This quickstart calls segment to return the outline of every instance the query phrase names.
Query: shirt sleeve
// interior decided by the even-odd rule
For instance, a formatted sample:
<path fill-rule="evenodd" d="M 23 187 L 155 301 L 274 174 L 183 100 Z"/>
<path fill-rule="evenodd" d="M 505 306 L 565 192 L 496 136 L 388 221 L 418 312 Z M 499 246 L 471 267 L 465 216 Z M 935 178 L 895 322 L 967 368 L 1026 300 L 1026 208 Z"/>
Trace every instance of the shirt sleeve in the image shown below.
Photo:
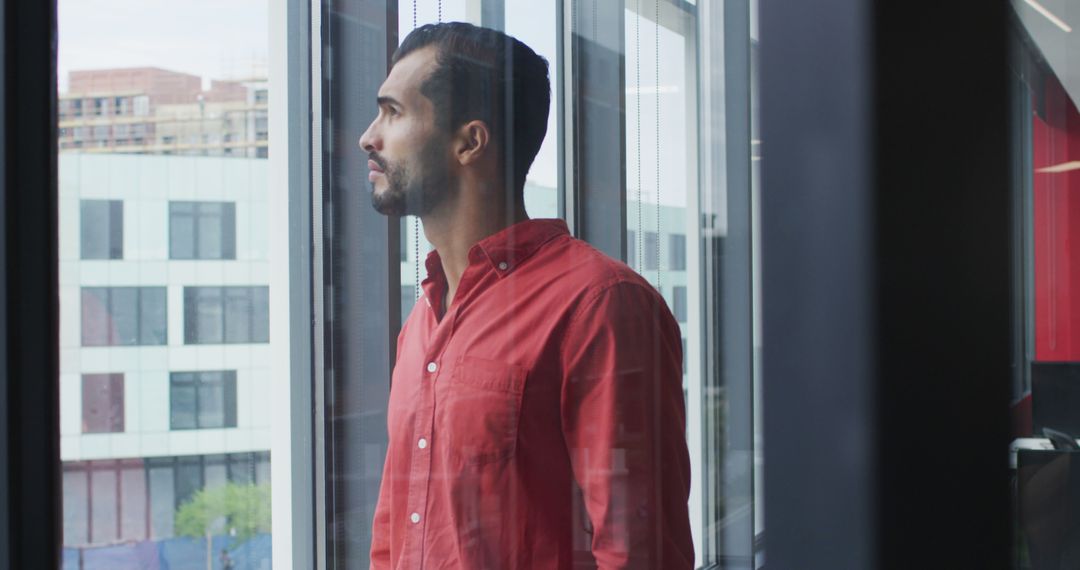
<path fill-rule="evenodd" d="M 689 456 L 685 436 L 685 407 L 682 390 L 682 351 L 680 330 L 662 298 L 648 286 L 627 281 L 606 287 L 579 307 L 567 328 L 562 347 L 564 377 L 561 398 L 562 426 L 576 481 L 582 490 L 585 508 L 593 528 L 592 551 L 600 569 L 644 568 L 693 569 L 694 556 L 688 511 L 690 477 Z"/>

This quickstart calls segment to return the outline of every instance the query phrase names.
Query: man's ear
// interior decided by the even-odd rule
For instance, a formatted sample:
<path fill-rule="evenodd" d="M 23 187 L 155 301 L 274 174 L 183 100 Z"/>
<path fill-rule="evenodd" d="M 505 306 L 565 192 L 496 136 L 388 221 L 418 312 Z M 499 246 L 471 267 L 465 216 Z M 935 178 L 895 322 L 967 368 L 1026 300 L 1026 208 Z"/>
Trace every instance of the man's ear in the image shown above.
<path fill-rule="evenodd" d="M 460 165 L 464 166 L 473 163 L 478 160 L 488 152 L 490 140 L 490 131 L 487 124 L 479 120 L 473 120 L 460 127 L 455 137 L 454 150 L 455 156 Z"/>

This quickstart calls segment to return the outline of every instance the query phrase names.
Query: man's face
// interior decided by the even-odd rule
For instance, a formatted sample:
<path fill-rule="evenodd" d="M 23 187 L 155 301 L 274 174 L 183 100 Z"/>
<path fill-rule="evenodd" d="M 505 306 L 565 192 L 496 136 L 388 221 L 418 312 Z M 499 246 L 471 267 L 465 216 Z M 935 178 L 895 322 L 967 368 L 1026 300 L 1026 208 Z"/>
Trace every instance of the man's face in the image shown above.
<path fill-rule="evenodd" d="M 435 121 L 435 112 L 432 102 L 419 90 L 435 66 L 435 48 L 425 48 L 413 52 L 396 63 L 380 88 L 378 96 L 378 115 L 359 140 L 360 147 L 368 153 L 369 179 L 372 186 L 372 204 L 377 211 L 386 215 L 424 215 L 431 212 L 454 191 L 449 148 L 449 135 L 439 131 Z"/>

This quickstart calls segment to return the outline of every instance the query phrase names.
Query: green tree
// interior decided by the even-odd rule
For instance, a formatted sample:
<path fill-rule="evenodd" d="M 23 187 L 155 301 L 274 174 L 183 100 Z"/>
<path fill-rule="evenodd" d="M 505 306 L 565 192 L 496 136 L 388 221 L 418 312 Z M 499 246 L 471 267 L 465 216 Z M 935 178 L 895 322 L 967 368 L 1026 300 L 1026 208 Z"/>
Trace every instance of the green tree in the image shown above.
<path fill-rule="evenodd" d="M 175 515 L 175 530 L 180 536 L 205 537 L 207 553 L 207 570 L 212 569 L 212 537 L 215 533 L 222 534 L 227 533 L 235 538 L 235 542 L 242 542 L 259 533 L 271 531 L 270 485 L 263 485 L 227 483 L 226 485 L 197 491 L 191 499 L 180 506 Z"/>

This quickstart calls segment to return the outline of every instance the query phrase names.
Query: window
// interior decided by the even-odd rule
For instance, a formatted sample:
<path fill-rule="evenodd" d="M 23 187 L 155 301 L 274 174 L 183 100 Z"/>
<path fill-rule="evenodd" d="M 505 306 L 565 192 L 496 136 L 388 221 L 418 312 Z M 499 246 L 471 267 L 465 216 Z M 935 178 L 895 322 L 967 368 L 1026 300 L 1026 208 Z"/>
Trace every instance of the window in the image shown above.
<path fill-rule="evenodd" d="M 82 200 L 80 204 L 80 231 L 81 235 L 80 246 L 82 259 L 123 259 L 123 200 Z"/>
<path fill-rule="evenodd" d="M 632 230 L 627 230 L 627 241 L 626 245 L 627 251 L 627 257 L 626 264 L 632 268 L 637 268 L 637 248 L 636 233 Z"/>
<path fill-rule="evenodd" d="M 685 323 L 687 319 L 687 286 L 676 286 L 672 287 L 672 312 L 678 322 Z"/>
<path fill-rule="evenodd" d="M 236 208 L 233 202 L 169 202 L 170 259 L 236 259 Z"/>
<path fill-rule="evenodd" d="M 292 506 L 268 499 L 272 447 L 294 448 L 278 427 L 282 421 L 296 432 L 315 422 L 295 423 L 304 412 L 281 413 L 295 402 L 294 384 L 311 380 L 291 342 L 310 339 L 310 329 L 290 317 L 290 310 L 311 310 L 299 297 L 312 278 L 297 250 L 311 251 L 310 194 L 301 194 L 296 178 L 278 175 L 312 152 L 299 147 L 293 130 L 269 128 L 271 122 L 299 120 L 294 97 L 278 97 L 269 90 L 302 87 L 310 76 L 281 63 L 295 49 L 286 30 L 302 23 L 284 14 L 299 3 L 234 2 L 224 11 L 216 0 L 191 0 L 183 3 L 155 2 L 125 16 L 81 2 L 61 2 L 54 8 L 58 31 L 55 92 L 64 117 L 56 127 L 64 129 L 56 157 L 57 283 L 59 289 L 58 390 L 60 429 L 57 459 L 63 467 L 64 568 L 206 567 L 205 535 L 183 537 L 177 515 L 200 490 L 228 484 L 261 485 L 255 506 L 266 520 L 253 536 L 230 535 L 231 525 L 213 524 L 211 562 L 218 568 L 220 550 L 228 548 L 237 568 L 305 567 L 273 560 L 271 552 L 301 551 L 309 537 L 292 539 Z M 244 65 L 221 65 L 217 53 L 243 53 Z M 283 477 L 280 490 L 299 490 L 304 478 Z M 309 463 L 297 451 L 288 456 L 294 464 Z M 283 524 L 271 534 L 270 512 Z M 270 146 L 280 149 L 272 162 L 266 158 Z M 269 288 L 281 293 L 270 306 Z M 276 312 L 274 334 L 270 332 L 271 311 Z"/>
<path fill-rule="evenodd" d="M 679 233 L 672 233 L 667 235 L 669 240 L 668 263 L 668 269 L 675 271 L 686 271 L 686 238 L 685 234 Z"/>
<path fill-rule="evenodd" d="M 656 271 L 659 267 L 659 250 L 658 233 L 651 231 L 645 231 L 643 234 L 642 254 L 644 263 L 643 269 L 647 271 Z"/>
<path fill-rule="evenodd" d="M 82 346 L 116 346 L 165 345 L 167 340 L 166 291 L 165 287 L 82 287 Z"/>
<path fill-rule="evenodd" d="M 82 379 L 82 433 L 115 433 L 124 431 L 124 374 L 83 374 Z"/>
<path fill-rule="evenodd" d="M 269 341 L 269 308 L 268 287 L 227 286 L 223 287 L 184 287 L 185 344 L 264 343 Z"/>
<path fill-rule="evenodd" d="M 170 429 L 175 430 L 237 427 L 237 416 L 236 371 L 204 371 L 200 372 L 174 372 L 170 374 Z"/>

